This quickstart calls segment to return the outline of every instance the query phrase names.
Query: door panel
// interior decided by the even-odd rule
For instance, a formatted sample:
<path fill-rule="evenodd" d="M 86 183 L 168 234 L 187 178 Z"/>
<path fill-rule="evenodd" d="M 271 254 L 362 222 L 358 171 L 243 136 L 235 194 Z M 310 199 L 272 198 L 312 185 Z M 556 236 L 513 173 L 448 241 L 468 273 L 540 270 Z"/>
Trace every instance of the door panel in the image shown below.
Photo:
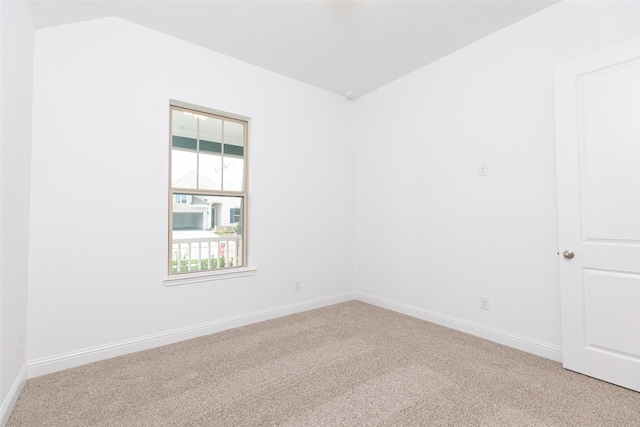
<path fill-rule="evenodd" d="M 585 225 L 584 238 L 588 241 L 621 241 L 629 240 L 636 243 L 640 242 L 640 170 L 637 163 L 640 156 L 640 128 L 638 120 L 640 97 L 632 96 L 640 93 L 640 60 L 632 60 L 590 72 L 578 77 L 577 96 L 581 107 L 578 111 L 579 136 L 578 140 L 581 157 L 581 180 L 584 220 Z"/>
<path fill-rule="evenodd" d="M 556 138 L 560 253 L 570 249 L 576 255 L 570 259 L 560 256 L 563 364 L 566 368 L 640 391 L 640 38 L 630 41 L 574 61 L 557 68 L 555 76 L 556 102 Z"/>
<path fill-rule="evenodd" d="M 640 301 L 640 275 L 618 272 L 583 269 L 584 297 L 585 305 L 583 314 L 585 334 L 585 344 L 590 348 L 640 358 L 640 312 L 637 308 Z"/>

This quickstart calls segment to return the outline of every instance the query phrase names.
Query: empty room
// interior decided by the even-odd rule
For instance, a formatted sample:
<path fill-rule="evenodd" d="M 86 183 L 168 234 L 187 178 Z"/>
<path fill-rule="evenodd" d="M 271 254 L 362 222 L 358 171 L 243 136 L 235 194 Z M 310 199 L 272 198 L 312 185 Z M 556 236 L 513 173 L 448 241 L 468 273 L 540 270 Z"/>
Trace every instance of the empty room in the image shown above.
<path fill-rule="evenodd" d="M 1 1 L 0 6 L 0 426 L 276 425 L 281 426 L 575 425 L 640 426 L 640 3 L 636 1 L 170 1 Z"/>

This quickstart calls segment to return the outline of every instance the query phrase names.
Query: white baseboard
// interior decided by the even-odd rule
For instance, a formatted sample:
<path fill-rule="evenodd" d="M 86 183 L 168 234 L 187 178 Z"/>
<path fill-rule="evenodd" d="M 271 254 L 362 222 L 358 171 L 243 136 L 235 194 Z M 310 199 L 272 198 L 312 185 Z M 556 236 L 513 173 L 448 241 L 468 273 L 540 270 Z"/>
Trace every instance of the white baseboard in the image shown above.
<path fill-rule="evenodd" d="M 1 406 L 0 407 L 0 426 L 5 426 L 9 419 L 11 413 L 17 401 L 26 382 L 28 369 L 26 364 L 24 364 Z"/>
<path fill-rule="evenodd" d="M 540 356 L 549 359 L 562 362 L 562 351 L 561 347 L 490 327 L 417 307 L 384 298 L 361 292 L 355 291 L 355 299 L 364 302 L 424 320 L 467 333 L 501 344 Z"/>
<path fill-rule="evenodd" d="M 28 362 L 28 377 L 31 378 L 110 358 L 165 345 L 283 316 L 352 300 L 354 299 L 438 324 L 556 361 L 562 361 L 562 352 L 560 347 L 479 324 L 362 292 L 347 292 L 330 296 L 272 308 L 183 328 L 168 331 L 58 355 L 34 360 Z M 9 407 L 9 398 L 2 407 L 2 411 L 6 410 L 5 406 L 12 408 L 26 379 L 26 368 L 21 382 L 14 386 L 16 391 L 14 400 Z M 5 412 L 0 412 L 3 417 Z"/>
<path fill-rule="evenodd" d="M 352 300 L 355 295 L 351 292 L 347 292 L 263 310 L 183 328 L 176 329 L 159 333 L 113 343 L 35 360 L 28 361 L 28 376 L 31 378 L 63 370 L 106 359 L 157 347 L 226 330 L 283 316 Z"/>

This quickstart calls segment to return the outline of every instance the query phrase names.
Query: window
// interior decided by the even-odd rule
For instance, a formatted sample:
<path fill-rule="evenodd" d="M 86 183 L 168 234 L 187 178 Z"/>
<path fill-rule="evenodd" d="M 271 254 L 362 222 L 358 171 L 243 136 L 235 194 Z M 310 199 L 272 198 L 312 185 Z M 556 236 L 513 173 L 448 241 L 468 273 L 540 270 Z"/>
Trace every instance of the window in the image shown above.
<path fill-rule="evenodd" d="M 230 222 L 233 223 L 239 223 L 240 221 L 240 209 L 238 208 L 231 208 L 230 211 Z"/>
<path fill-rule="evenodd" d="M 208 112 L 204 109 L 186 108 L 171 103 L 170 164 L 170 177 L 169 196 L 170 204 L 169 225 L 169 276 L 176 276 L 185 273 L 200 273 L 241 268 L 246 264 L 246 222 L 247 186 L 246 181 L 247 121 Z M 229 215 L 216 215 L 216 212 L 229 212 Z"/>

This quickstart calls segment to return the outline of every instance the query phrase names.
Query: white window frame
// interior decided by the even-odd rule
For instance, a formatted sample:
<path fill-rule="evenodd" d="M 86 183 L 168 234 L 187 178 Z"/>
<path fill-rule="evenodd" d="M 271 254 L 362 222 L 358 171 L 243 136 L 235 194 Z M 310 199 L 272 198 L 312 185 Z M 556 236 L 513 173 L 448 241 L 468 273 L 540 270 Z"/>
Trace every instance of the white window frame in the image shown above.
<path fill-rule="evenodd" d="M 249 222 L 249 204 L 248 181 L 249 159 L 248 146 L 250 123 L 250 118 L 178 101 L 170 100 L 169 117 L 169 160 L 168 175 L 169 203 L 167 275 L 163 283 L 167 286 L 189 284 L 236 277 L 250 276 L 255 274 L 257 268 L 249 266 L 248 236 Z M 186 110 L 195 114 L 200 114 L 234 122 L 243 122 L 245 130 L 244 134 L 243 151 L 244 167 L 243 174 L 243 191 L 234 191 L 173 188 L 171 167 L 173 131 L 172 126 L 172 116 L 174 110 L 182 111 Z M 172 250 L 173 207 L 175 194 L 183 194 L 240 197 L 243 199 L 242 220 L 243 227 L 242 238 L 242 266 L 222 267 L 223 268 L 176 273 L 172 272 Z"/>

